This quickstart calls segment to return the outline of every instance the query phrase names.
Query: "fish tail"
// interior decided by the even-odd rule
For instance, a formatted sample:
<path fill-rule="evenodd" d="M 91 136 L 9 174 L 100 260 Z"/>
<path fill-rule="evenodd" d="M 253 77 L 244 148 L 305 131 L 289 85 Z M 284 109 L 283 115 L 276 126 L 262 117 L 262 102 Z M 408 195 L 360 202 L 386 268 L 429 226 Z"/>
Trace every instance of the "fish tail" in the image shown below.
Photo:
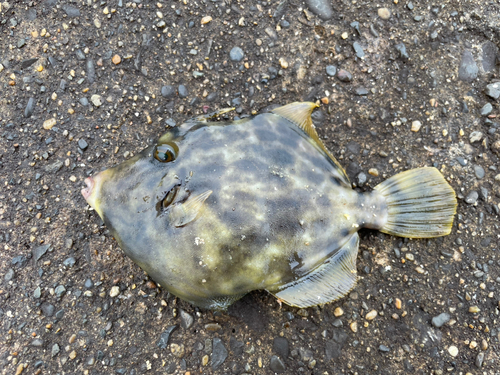
<path fill-rule="evenodd" d="M 436 168 L 424 167 L 401 172 L 378 185 L 374 188 L 385 197 L 387 206 L 387 221 L 379 230 L 385 233 L 398 236 L 412 238 L 426 238 L 444 236 L 450 233 L 456 211 L 457 203 L 455 192 Z"/>

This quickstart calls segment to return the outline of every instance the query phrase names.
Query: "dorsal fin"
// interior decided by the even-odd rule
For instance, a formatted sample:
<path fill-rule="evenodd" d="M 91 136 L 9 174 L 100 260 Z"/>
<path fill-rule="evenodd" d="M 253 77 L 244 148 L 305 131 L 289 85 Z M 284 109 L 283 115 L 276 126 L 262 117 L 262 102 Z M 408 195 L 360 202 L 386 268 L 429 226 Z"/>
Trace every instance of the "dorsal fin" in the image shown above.
<path fill-rule="evenodd" d="M 172 224 L 177 227 L 181 227 L 196 219 L 206 199 L 213 193 L 209 190 L 205 192 L 194 197 L 189 197 L 184 203 L 180 204 L 176 204 L 172 209 L 170 213 L 170 219 Z"/>
<path fill-rule="evenodd" d="M 349 185 L 349 180 L 344 170 L 340 164 L 328 150 L 320 139 L 314 127 L 311 117 L 312 112 L 318 105 L 311 102 L 295 102 L 272 110 L 271 112 L 283 117 L 290 121 L 305 132 L 319 147 L 334 163 L 338 168 L 342 177 L 344 178 L 346 184 Z"/>

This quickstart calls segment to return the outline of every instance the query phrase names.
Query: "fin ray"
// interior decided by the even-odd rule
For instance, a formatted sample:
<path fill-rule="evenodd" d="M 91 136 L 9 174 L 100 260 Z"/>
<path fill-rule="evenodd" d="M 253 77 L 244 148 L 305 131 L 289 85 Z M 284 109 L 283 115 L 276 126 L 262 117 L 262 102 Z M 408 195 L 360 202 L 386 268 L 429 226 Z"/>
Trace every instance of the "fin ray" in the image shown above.
<path fill-rule="evenodd" d="M 304 131 L 310 138 L 314 140 L 317 145 L 339 169 L 340 176 L 345 184 L 350 185 L 348 177 L 346 173 L 340 164 L 329 151 L 319 137 L 314 127 L 311 117 L 312 112 L 318 105 L 311 102 L 295 102 L 272 110 L 271 112 L 283 117 L 291 122 Z"/>
<path fill-rule="evenodd" d="M 170 213 L 170 219 L 172 224 L 177 227 L 181 227 L 196 219 L 206 199 L 212 194 L 211 189 L 194 197 L 189 197 L 188 200 L 181 204 L 176 204 L 172 209 Z"/>
<path fill-rule="evenodd" d="M 450 233 L 456 211 L 457 203 L 455 192 L 436 168 L 424 167 L 401 172 L 378 185 L 374 188 L 385 197 L 388 209 L 387 222 L 380 230 L 385 233 L 410 238 L 426 238 L 444 236 Z"/>
<path fill-rule="evenodd" d="M 320 304 L 332 302 L 344 296 L 352 290 L 356 284 L 357 279 L 356 270 L 356 260 L 358 251 L 359 237 L 357 233 L 354 233 L 344 246 L 330 258 L 308 274 L 298 279 L 278 288 L 278 291 L 271 291 L 275 296 L 289 305 L 304 308 Z"/>

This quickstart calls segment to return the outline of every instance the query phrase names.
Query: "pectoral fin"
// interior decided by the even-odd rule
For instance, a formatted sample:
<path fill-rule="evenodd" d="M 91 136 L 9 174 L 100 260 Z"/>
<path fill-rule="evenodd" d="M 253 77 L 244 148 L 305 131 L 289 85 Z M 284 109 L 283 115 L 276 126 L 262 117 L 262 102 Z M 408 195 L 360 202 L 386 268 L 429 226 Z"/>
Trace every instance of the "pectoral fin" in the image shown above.
<path fill-rule="evenodd" d="M 181 227 L 196 219 L 202 209 L 204 202 L 212 193 L 211 189 L 199 195 L 189 197 L 184 203 L 173 206 L 170 212 L 170 221 L 173 225 L 177 227 Z"/>
<path fill-rule="evenodd" d="M 359 240 L 358 234 L 354 233 L 347 243 L 330 258 L 306 275 L 297 280 L 291 282 L 271 291 L 275 296 L 289 305 L 304 308 L 320 304 L 328 303 L 336 300 L 346 295 L 355 286 L 357 278 L 356 273 L 356 262 Z"/>

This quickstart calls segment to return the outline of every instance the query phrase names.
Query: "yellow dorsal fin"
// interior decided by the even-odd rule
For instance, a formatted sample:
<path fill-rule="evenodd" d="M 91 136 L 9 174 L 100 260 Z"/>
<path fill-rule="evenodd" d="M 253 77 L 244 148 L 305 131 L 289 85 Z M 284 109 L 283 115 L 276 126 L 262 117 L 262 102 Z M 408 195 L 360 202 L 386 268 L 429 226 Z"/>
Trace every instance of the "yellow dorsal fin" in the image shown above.
<path fill-rule="evenodd" d="M 345 178 L 345 183 L 349 185 L 349 180 L 343 168 L 328 150 L 320 139 L 314 127 L 311 117 L 312 111 L 319 106 L 317 104 L 310 102 L 296 102 L 274 109 L 272 112 L 287 119 L 305 132 L 326 154 L 334 163 L 339 169 L 341 176 Z"/>

